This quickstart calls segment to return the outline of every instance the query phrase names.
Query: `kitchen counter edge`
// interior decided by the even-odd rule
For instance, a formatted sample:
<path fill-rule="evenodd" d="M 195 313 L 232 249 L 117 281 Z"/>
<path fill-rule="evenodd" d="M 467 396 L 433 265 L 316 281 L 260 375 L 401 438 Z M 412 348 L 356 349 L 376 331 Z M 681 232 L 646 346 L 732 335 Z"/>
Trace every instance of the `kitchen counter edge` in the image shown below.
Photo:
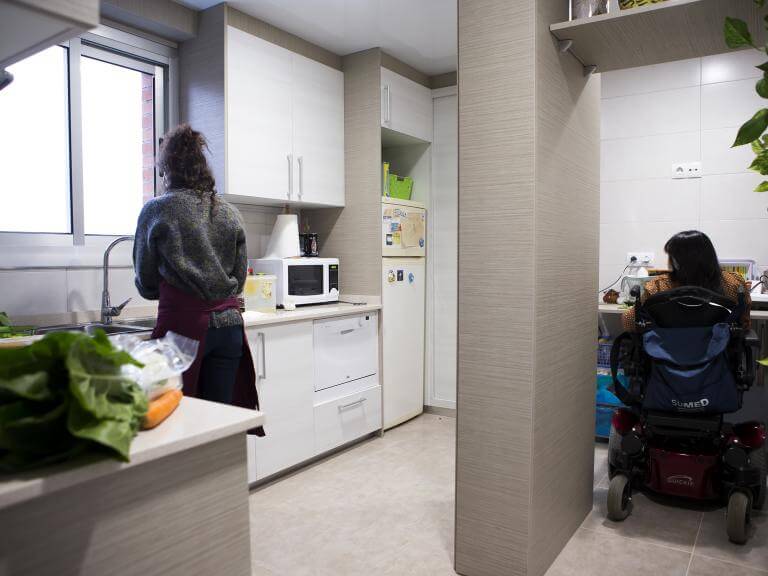
<path fill-rule="evenodd" d="M 0 510 L 4 508 L 80 484 L 123 471 L 133 467 L 207 444 L 234 435 L 243 433 L 252 428 L 263 425 L 265 417 L 262 412 L 211 402 L 184 396 L 180 405 L 169 418 L 153 430 L 139 432 L 131 445 L 130 462 L 126 463 L 98 456 L 87 456 L 76 460 L 15 475 L 0 475 Z M 243 456 L 245 460 L 245 441 Z"/>

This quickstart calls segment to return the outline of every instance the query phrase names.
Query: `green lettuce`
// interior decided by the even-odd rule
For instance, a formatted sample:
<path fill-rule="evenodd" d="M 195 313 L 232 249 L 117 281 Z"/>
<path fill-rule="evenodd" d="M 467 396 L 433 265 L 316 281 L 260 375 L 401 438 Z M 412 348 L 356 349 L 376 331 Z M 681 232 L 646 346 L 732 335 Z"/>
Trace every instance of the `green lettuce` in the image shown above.
<path fill-rule="evenodd" d="M 131 442 L 147 409 L 147 398 L 137 384 L 121 375 L 121 366 L 128 364 L 141 365 L 128 354 L 113 347 L 102 331 L 93 337 L 80 333 L 52 333 L 24 348 L 0 349 L 0 469 L 14 471 L 63 460 L 88 450 L 105 451 L 124 461 L 128 459 Z"/>

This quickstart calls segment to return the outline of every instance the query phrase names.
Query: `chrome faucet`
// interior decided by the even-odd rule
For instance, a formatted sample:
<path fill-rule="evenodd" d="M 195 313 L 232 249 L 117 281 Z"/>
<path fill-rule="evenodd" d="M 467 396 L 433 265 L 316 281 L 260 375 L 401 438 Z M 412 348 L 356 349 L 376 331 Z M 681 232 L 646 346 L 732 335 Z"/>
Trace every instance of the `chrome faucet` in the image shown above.
<path fill-rule="evenodd" d="M 109 257 L 110 253 L 115 246 L 121 242 L 134 240 L 134 236 L 124 236 L 118 238 L 108 245 L 104 253 L 103 262 L 103 285 L 101 315 L 101 323 L 107 325 L 112 323 L 112 318 L 120 315 L 123 309 L 131 299 L 131 297 L 118 306 L 111 307 L 109 289 Z"/>

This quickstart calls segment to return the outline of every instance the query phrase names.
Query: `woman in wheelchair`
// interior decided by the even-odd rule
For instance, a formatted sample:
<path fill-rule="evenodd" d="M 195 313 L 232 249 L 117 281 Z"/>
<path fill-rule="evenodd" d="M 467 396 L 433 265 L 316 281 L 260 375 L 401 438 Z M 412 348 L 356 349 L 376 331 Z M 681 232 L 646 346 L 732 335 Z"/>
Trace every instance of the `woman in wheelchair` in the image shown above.
<path fill-rule="evenodd" d="M 740 275 L 721 271 L 715 248 L 707 235 L 699 231 L 691 230 L 677 233 L 665 243 L 664 249 L 668 256 L 669 273 L 654 277 L 646 283 L 641 297 L 643 301 L 656 294 L 668 291 L 681 286 L 692 286 L 704 288 L 737 302 L 740 290 L 744 295 L 744 309 L 741 322 L 745 328 L 749 328 L 751 303 L 749 285 Z M 635 331 L 635 309 L 630 307 L 622 317 L 624 330 Z"/>
<path fill-rule="evenodd" d="M 742 544 L 747 540 L 752 509 L 763 509 L 767 492 L 766 423 L 752 421 L 735 424 L 725 421 L 722 415 L 739 411 L 744 393 L 753 385 L 758 339 L 749 329 L 749 287 L 739 275 L 721 272 L 714 247 L 706 235 L 695 230 L 675 234 L 664 247 L 669 257 L 670 273 L 649 280 L 642 295 L 636 293 L 636 303 L 623 317 L 625 332 L 615 339 L 610 357 L 614 392 L 624 405 L 613 414 L 608 453 L 610 481 L 607 506 L 609 520 L 622 521 L 630 515 L 632 489 L 642 488 L 658 493 L 697 500 L 727 501 L 727 535 L 732 542 Z"/>

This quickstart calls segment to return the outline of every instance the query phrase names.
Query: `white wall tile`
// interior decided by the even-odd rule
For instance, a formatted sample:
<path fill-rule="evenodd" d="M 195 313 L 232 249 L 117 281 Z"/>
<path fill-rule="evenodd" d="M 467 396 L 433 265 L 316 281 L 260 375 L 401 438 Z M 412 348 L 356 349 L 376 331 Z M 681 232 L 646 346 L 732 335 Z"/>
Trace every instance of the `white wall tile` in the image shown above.
<path fill-rule="evenodd" d="M 731 174 L 705 176 L 702 180 L 701 220 L 734 219 L 753 219 L 768 218 L 768 194 L 754 192 L 754 188 L 766 178 L 758 174 L 753 172 L 749 173 Z"/>
<path fill-rule="evenodd" d="M 700 229 L 711 237 L 719 258 L 724 259 L 746 258 L 753 259 L 759 262 L 768 262 L 768 243 L 762 240 L 768 237 L 768 219 L 756 219 L 752 220 L 702 220 Z"/>
<path fill-rule="evenodd" d="M 66 274 L 64 270 L 34 270 L 30 271 L 0 271 L 0 311 L 4 311 L 11 315 L 28 315 L 66 313 L 66 300 L 67 291 Z"/>
<path fill-rule="evenodd" d="M 702 86 L 702 102 L 701 107 L 702 129 L 708 129 L 728 127 L 739 127 L 759 110 L 765 106 L 765 101 L 756 93 L 754 79 L 717 83 Z"/>
<path fill-rule="evenodd" d="M 728 174 L 746 172 L 754 157 L 750 146 L 731 147 L 738 132 L 737 128 L 729 127 L 702 131 L 701 139 L 702 153 L 702 167 L 704 175 L 717 174 Z"/>
<path fill-rule="evenodd" d="M 684 60 L 603 73 L 601 79 L 602 98 L 610 98 L 627 95 L 645 93 L 661 90 L 667 90 L 691 86 L 698 86 L 700 82 L 701 64 L 699 59 Z"/>
<path fill-rule="evenodd" d="M 99 310 L 101 306 L 101 297 L 103 286 L 103 278 L 102 271 L 97 269 L 82 270 L 78 269 L 66 270 L 68 287 L 67 311 L 80 311 Z M 129 298 L 131 299 L 126 308 L 150 305 L 150 301 L 144 299 L 139 295 L 134 282 L 135 275 L 132 269 L 119 268 L 110 270 L 110 295 L 112 305 L 117 306 Z"/>
<path fill-rule="evenodd" d="M 622 222 L 647 222 L 652 221 L 665 222 L 697 219 L 699 214 L 700 192 L 700 179 L 650 179 L 646 180 L 620 181 L 604 182 L 601 187 L 601 210 L 600 219 L 601 223 Z"/>
<path fill-rule="evenodd" d="M 673 163 L 700 161 L 700 132 L 694 132 L 612 140 L 602 140 L 601 145 L 601 179 L 605 181 L 618 180 L 633 180 L 651 178 L 670 178 Z"/>
<path fill-rule="evenodd" d="M 696 86 L 684 88 L 606 99 L 601 102 L 601 138 L 606 139 L 656 135 L 700 130 L 700 88 Z"/>
<path fill-rule="evenodd" d="M 767 60 L 765 53 L 752 49 L 747 49 L 727 53 L 709 56 L 702 58 L 701 71 L 702 84 L 707 84 L 762 77 L 762 72 L 755 67 L 763 63 Z"/>

